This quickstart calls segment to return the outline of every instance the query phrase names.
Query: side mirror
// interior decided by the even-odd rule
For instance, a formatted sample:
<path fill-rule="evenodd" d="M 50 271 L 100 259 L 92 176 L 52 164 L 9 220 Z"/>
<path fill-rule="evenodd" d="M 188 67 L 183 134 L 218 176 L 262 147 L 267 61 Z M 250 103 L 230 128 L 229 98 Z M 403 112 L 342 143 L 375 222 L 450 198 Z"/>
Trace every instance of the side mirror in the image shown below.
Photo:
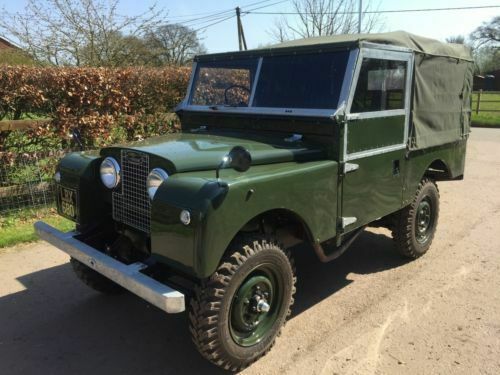
<path fill-rule="evenodd" d="M 225 168 L 230 167 L 239 172 L 243 172 L 247 171 L 250 167 L 252 160 L 250 152 L 242 146 L 234 146 L 227 155 L 225 155 L 221 162 L 216 170 L 216 178 L 219 179 L 219 170 Z"/>

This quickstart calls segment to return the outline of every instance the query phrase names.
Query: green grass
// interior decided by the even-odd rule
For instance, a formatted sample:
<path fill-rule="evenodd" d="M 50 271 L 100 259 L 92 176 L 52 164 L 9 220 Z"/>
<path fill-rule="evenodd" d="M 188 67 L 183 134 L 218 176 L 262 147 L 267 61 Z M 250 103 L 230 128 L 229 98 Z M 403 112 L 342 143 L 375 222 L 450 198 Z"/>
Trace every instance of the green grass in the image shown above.
<path fill-rule="evenodd" d="M 38 210 L 23 210 L 9 214 L 0 216 L 0 248 L 6 247 L 25 242 L 36 241 L 38 238 L 34 231 L 33 225 L 36 221 L 40 220 L 44 221 L 62 231 L 68 231 L 74 229 L 75 224 L 69 220 L 65 219 L 58 215 L 53 208 L 46 208 Z"/>
<path fill-rule="evenodd" d="M 480 109 L 479 113 L 476 115 L 476 109 L 478 93 L 474 91 L 473 95 L 472 108 L 472 125 L 500 126 L 500 112 L 488 112 L 488 110 L 500 110 L 500 93 L 497 92 L 493 93 L 483 92 L 481 96 Z M 494 102 L 483 102 L 485 101 L 496 101 Z"/>

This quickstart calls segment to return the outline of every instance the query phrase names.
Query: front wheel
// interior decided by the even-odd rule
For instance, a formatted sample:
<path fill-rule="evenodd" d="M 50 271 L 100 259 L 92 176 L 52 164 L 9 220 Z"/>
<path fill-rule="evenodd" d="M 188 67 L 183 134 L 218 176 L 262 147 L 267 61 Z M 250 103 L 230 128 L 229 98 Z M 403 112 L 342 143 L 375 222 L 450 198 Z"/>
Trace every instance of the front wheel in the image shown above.
<path fill-rule="evenodd" d="M 293 301 L 296 279 L 292 259 L 275 241 L 259 238 L 238 241 L 233 247 L 234 250 L 225 257 L 216 272 L 197 289 L 191 301 L 189 314 L 190 328 L 193 341 L 202 355 L 216 365 L 227 370 L 238 371 L 252 363 L 269 351 L 287 318 Z"/>
<path fill-rule="evenodd" d="M 413 201 L 410 205 L 404 208 L 395 215 L 395 221 L 392 232 L 396 245 L 396 249 L 403 255 L 410 258 L 415 259 L 421 256 L 427 252 L 433 240 L 437 226 L 439 214 L 439 192 L 436 184 L 432 179 L 424 178 L 419 185 Z"/>

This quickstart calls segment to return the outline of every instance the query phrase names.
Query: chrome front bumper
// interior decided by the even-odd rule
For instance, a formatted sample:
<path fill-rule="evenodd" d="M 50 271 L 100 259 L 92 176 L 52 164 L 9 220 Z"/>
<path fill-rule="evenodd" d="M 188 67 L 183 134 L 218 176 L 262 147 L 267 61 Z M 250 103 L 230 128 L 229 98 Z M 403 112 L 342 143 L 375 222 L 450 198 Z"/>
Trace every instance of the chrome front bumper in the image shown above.
<path fill-rule="evenodd" d="M 178 313 L 185 310 L 185 301 L 184 294 L 143 274 L 140 271 L 148 267 L 146 264 L 139 262 L 127 265 L 120 262 L 74 238 L 75 232 L 64 233 L 43 222 L 39 221 L 34 224 L 35 229 L 40 238 L 48 242 L 89 267 L 147 301 L 153 305 L 163 310 L 168 313 Z"/>

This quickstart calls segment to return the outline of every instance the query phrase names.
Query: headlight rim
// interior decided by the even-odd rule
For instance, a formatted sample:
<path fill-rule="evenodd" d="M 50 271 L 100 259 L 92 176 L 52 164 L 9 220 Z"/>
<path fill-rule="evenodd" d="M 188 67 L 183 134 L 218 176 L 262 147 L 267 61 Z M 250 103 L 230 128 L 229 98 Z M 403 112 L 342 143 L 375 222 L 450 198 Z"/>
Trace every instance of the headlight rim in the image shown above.
<path fill-rule="evenodd" d="M 121 178 L 121 169 L 119 164 L 117 160 L 111 156 L 109 156 L 104 158 L 100 165 L 99 172 L 101 181 L 106 188 L 110 189 L 114 189 L 120 184 Z M 105 162 L 110 162 L 112 167 L 114 171 L 114 184 L 108 186 L 108 184 L 104 181 L 103 176 L 104 175 L 102 171 L 104 163 L 107 163 Z"/>
<path fill-rule="evenodd" d="M 146 180 L 146 187 L 148 195 L 151 201 L 153 200 L 159 187 L 163 182 L 167 180 L 169 176 L 168 172 L 161 168 L 156 167 L 151 170 Z M 156 177 L 158 177 L 159 184 L 156 186 L 151 186 L 150 183 L 152 175 L 156 175 Z"/>

